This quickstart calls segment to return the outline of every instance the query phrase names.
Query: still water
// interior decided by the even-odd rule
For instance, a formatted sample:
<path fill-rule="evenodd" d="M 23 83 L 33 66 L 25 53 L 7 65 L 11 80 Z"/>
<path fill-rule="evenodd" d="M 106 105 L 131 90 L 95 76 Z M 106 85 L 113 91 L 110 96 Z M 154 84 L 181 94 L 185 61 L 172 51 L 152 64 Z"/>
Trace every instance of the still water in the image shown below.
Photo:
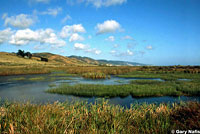
<path fill-rule="evenodd" d="M 63 95 L 46 93 L 45 90 L 49 89 L 51 84 L 52 85 L 57 85 L 57 86 L 64 83 L 73 84 L 83 83 L 84 84 L 103 84 L 108 85 L 121 84 L 125 84 L 129 83 L 130 80 L 136 80 L 140 78 L 125 78 L 111 77 L 111 79 L 99 80 L 95 80 L 85 79 L 81 77 L 73 77 L 55 76 L 51 74 L 43 74 L 41 75 L 29 75 L 7 76 L 0 76 L 0 95 L 1 103 L 7 100 L 10 101 L 21 102 L 25 102 L 30 101 L 31 103 L 42 104 L 48 103 L 52 103 L 56 101 L 64 102 L 65 101 L 71 102 L 82 101 L 86 101 L 90 103 L 94 103 L 96 99 L 99 99 L 96 97 L 89 97 L 91 98 L 83 97 L 78 97 L 70 95 Z M 200 101 L 200 97 L 199 96 L 193 97 L 187 97 L 183 96 L 179 97 L 171 97 L 167 96 L 161 97 L 136 98 L 131 97 L 133 96 L 128 96 L 124 98 L 117 97 L 108 99 L 110 104 L 118 104 L 122 106 L 130 107 L 131 102 L 132 103 L 158 103 L 156 104 L 162 103 L 166 103 L 179 102 L 180 100 L 185 101 L 193 100 L 198 101 Z M 42 80 L 37 80 L 31 81 L 30 78 L 37 78 L 40 77 L 45 78 Z M 161 79 L 149 79 L 151 80 L 155 80 L 162 81 Z M 23 78 L 23 80 L 16 80 L 19 78 Z"/>

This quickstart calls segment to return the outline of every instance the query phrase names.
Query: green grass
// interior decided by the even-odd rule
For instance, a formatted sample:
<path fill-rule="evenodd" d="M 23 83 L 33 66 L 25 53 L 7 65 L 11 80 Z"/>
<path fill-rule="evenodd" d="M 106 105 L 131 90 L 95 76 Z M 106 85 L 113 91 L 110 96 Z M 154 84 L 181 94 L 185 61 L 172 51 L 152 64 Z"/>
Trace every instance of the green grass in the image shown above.
<path fill-rule="evenodd" d="M 65 77 L 73 77 L 80 76 L 78 74 L 74 74 L 60 73 L 53 73 L 55 74 L 51 74 L 48 76 L 52 76 Z"/>
<path fill-rule="evenodd" d="M 50 84 L 47 86 L 52 87 L 56 87 L 58 85 L 54 84 Z"/>
<path fill-rule="evenodd" d="M 118 85 L 109 85 L 89 84 L 80 84 L 72 85 L 64 84 L 59 86 L 55 88 L 51 88 L 45 92 L 51 93 L 64 94 L 68 95 L 83 96 L 90 97 L 94 96 L 103 97 L 117 97 L 117 96 L 121 97 L 125 97 L 129 95 L 131 95 L 134 97 L 143 97 L 164 96 L 179 96 L 184 95 L 189 96 L 200 95 L 200 83 L 195 81 L 166 81 L 146 80 L 134 80 L 130 81 L 130 84 Z"/>
<path fill-rule="evenodd" d="M 118 77 L 127 78 L 159 78 L 166 81 L 174 81 L 178 79 L 191 79 L 200 80 L 200 74 L 191 74 L 179 72 L 170 73 L 172 72 L 167 73 L 159 72 L 151 72 L 139 71 L 135 71 L 127 74 L 121 75 L 117 75 Z"/>
<path fill-rule="evenodd" d="M 110 75 L 107 75 L 103 73 L 86 73 L 82 74 L 82 77 L 88 79 L 110 79 Z"/>
<path fill-rule="evenodd" d="M 45 80 L 45 77 L 39 76 L 41 77 L 37 77 L 29 78 L 30 81 L 40 81 Z"/>
<path fill-rule="evenodd" d="M 65 94 L 69 95 L 82 96 L 90 97 L 94 96 L 103 97 L 118 97 L 116 96 L 125 97 L 131 95 L 135 97 L 141 97 L 160 96 L 176 96 L 181 95 L 181 92 L 176 90 L 176 86 L 173 82 L 173 84 L 166 83 L 164 84 L 145 84 L 143 85 L 139 84 L 135 84 L 115 85 L 105 85 L 87 84 L 83 84 L 71 85 L 65 84 L 58 86 L 58 87 L 47 90 L 47 92 L 52 93 Z"/>
<path fill-rule="evenodd" d="M 19 77 L 10 79 L 11 81 L 15 80 L 13 81 L 17 80 L 15 81 L 21 80 L 25 80 L 25 77 Z"/>
<path fill-rule="evenodd" d="M 180 81 L 182 82 L 178 82 L 180 83 L 177 89 L 177 90 L 182 92 L 186 94 L 188 94 L 194 96 L 199 96 L 200 94 L 200 81 Z"/>
<path fill-rule="evenodd" d="M 9 133 L 26 133 L 35 134 L 40 133 L 49 134 L 54 133 L 58 134 L 65 133 L 91 133 L 96 134 L 103 133 L 130 134 L 128 133 L 141 134 L 164 134 L 171 133 L 172 128 L 174 130 L 178 129 L 183 130 L 195 130 L 200 128 L 200 121 L 198 120 L 200 117 L 200 104 L 196 102 L 183 103 L 179 104 L 173 104 L 172 106 L 165 104 L 156 105 L 152 104 L 148 105 L 147 104 L 139 105 L 135 104 L 130 107 L 132 108 L 124 108 L 120 106 L 109 105 L 106 101 L 93 104 L 87 104 L 82 102 L 71 104 L 67 103 L 58 103 L 42 105 L 38 105 L 27 103 L 28 104 L 10 103 L 12 104 L 6 103 L 0 108 L 0 133 L 4 134 Z"/>

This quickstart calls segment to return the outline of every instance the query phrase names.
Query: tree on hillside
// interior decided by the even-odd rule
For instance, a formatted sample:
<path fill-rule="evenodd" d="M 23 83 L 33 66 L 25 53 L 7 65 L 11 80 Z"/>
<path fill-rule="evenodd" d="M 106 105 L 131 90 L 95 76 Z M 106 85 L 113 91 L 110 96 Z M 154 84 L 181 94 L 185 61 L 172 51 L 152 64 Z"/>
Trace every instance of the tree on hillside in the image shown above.
<path fill-rule="evenodd" d="M 17 56 L 21 56 L 24 57 L 25 56 L 24 49 L 23 51 L 19 49 L 17 53 Z"/>
<path fill-rule="evenodd" d="M 30 59 L 32 58 L 32 54 L 30 52 L 26 52 L 25 55 L 26 56 Z"/>
<path fill-rule="evenodd" d="M 23 51 L 19 49 L 17 53 L 17 56 L 25 57 L 26 55 L 30 60 L 32 58 L 32 54 L 30 52 L 26 52 L 26 54 L 24 50 Z"/>

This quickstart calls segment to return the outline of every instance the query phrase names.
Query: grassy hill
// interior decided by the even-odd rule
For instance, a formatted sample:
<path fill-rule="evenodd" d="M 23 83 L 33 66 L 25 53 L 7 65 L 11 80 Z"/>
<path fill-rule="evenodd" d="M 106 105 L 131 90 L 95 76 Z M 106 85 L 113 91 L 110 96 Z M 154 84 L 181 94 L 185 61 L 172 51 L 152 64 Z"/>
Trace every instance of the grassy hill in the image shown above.
<path fill-rule="evenodd" d="M 72 66 L 86 66 L 91 65 L 85 62 L 81 62 L 78 60 L 69 58 L 64 56 L 48 53 L 34 53 L 31 59 L 29 59 L 18 56 L 14 53 L 0 52 L 0 65 L 3 66 L 24 66 L 28 65 L 37 66 L 67 66 L 65 65 Z M 40 57 L 47 58 L 48 58 L 48 62 L 41 61 Z"/>
<path fill-rule="evenodd" d="M 96 60 L 88 57 L 75 56 L 71 56 L 67 57 L 50 53 L 33 53 L 31 59 L 20 57 L 22 56 L 17 56 L 16 53 L 0 52 L 0 66 L 28 66 L 26 65 L 33 66 L 40 66 L 38 67 L 45 66 L 51 67 L 66 66 L 97 66 L 101 65 L 110 66 L 136 66 L 145 65 L 143 64 L 133 62 L 119 61 L 100 60 Z M 41 62 L 41 57 L 49 59 L 48 60 L 48 62 L 42 61 Z"/>
<path fill-rule="evenodd" d="M 71 56 L 68 57 L 68 58 L 79 61 L 79 62 L 84 63 L 90 64 L 93 65 L 99 65 L 99 62 L 98 61 L 88 57 L 75 56 L 73 55 Z"/>

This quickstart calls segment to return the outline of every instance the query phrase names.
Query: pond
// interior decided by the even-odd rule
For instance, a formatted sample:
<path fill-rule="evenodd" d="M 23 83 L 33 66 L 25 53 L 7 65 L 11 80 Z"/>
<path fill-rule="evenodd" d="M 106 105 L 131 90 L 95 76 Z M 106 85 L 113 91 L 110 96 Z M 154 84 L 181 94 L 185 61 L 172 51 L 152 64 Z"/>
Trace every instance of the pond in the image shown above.
<path fill-rule="evenodd" d="M 46 90 L 50 88 L 50 86 L 57 86 L 63 83 L 74 84 L 82 83 L 85 84 L 101 84 L 110 85 L 121 84 L 125 84 L 129 83 L 130 80 L 135 80 L 140 79 L 142 78 L 125 78 L 113 77 L 112 75 L 111 79 L 99 80 L 97 80 L 85 79 L 81 77 L 61 76 L 55 76 L 51 74 L 42 74 L 38 75 L 29 75 L 7 76 L 0 76 L 0 95 L 1 103 L 2 103 L 7 100 L 9 101 L 24 102 L 30 101 L 31 103 L 42 104 L 48 103 L 52 103 L 56 101 L 64 102 L 65 101 L 73 102 L 78 101 L 86 101 L 90 103 L 94 103 L 96 99 L 99 99 L 97 97 L 93 97 L 89 98 L 85 97 L 78 97 L 70 95 L 66 95 L 52 94 L 44 92 Z M 185 101 L 193 100 L 200 101 L 200 97 L 199 96 L 193 97 L 187 97 L 183 96 L 179 97 L 171 97 L 167 96 L 161 97 L 136 98 L 133 98 L 132 96 L 128 96 L 124 98 L 117 97 L 108 99 L 110 104 L 113 104 L 130 107 L 131 102 L 132 103 L 158 103 L 179 102 L 180 100 Z M 155 80 L 162 81 L 161 79 L 149 79 L 151 80 Z"/>

